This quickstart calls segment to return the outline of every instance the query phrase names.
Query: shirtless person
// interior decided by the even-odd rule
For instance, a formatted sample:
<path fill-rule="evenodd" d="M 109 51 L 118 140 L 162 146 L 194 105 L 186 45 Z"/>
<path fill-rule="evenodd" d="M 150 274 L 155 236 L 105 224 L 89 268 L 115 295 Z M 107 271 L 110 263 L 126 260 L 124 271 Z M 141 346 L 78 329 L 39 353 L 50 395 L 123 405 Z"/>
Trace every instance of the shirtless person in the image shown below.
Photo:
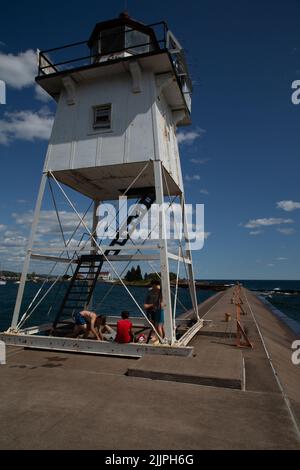
<path fill-rule="evenodd" d="M 80 333 L 84 332 L 83 338 L 87 338 L 91 332 L 97 340 L 103 340 L 103 337 L 100 331 L 95 328 L 95 323 L 97 318 L 97 314 L 95 312 L 91 312 L 86 310 L 80 312 L 76 312 L 74 316 L 75 324 L 73 332 L 71 337 L 78 337 Z"/>
<path fill-rule="evenodd" d="M 107 319 L 105 315 L 99 315 L 96 320 L 95 325 L 95 327 L 99 333 L 100 333 L 104 340 L 106 340 L 108 336 L 114 338 L 115 334 L 116 334 L 114 330 L 107 324 Z"/>

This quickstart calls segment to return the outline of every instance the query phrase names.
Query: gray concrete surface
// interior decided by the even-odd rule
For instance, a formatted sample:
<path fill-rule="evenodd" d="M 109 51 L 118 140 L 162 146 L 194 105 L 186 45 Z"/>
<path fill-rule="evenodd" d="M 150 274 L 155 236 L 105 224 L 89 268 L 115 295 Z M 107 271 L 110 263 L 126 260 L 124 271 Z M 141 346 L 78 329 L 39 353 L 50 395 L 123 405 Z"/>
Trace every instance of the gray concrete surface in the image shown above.
<path fill-rule="evenodd" d="M 236 358 L 242 354 L 246 368 L 246 391 L 228 388 L 127 376 L 127 370 L 138 366 L 140 360 L 126 359 L 8 348 L 7 366 L 0 366 L 0 419 L 2 431 L 0 435 L 0 449 L 244 449 L 299 449 L 300 445 L 294 426 L 269 364 L 251 313 L 242 318 L 247 325 L 255 349 L 235 349 L 232 336 L 217 337 L 198 335 L 192 340 L 197 357 L 189 359 L 201 368 L 204 361 L 220 362 L 220 375 L 232 368 Z M 246 292 L 279 375 L 297 416 L 299 404 L 299 366 L 293 366 L 290 360 L 290 345 L 291 335 L 253 294 Z M 200 312 L 217 324 L 224 320 L 224 312 L 230 308 L 230 289 L 202 307 Z M 172 368 L 184 374 L 194 366 L 176 363 Z"/>
<path fill-rule="evenodd" d="M 242 389 L 242 378 L 243 372 L 242 355 L 239 350 L 230 348 L 226 349 L 220 347 L 218 343 L 207 342 L 204 348 L 204 341 L 199 348 L 195 348 L 196 353 L 195 357 L 189 358 L 166 357 L 164 356 L 153 358 L 149 356 L 145 356 L 130 366 L 127 373 L 131 376 L 149 378 L 159 380 L 165 380 L 219 387 Z"/>

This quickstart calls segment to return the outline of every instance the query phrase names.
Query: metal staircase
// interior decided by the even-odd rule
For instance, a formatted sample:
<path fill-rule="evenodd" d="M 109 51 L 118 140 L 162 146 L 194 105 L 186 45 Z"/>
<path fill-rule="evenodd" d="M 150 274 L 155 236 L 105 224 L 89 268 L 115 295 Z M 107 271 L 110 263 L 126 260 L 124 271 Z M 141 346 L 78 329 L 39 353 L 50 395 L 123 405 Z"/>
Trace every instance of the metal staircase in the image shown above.
<path fill-rule="evenodd" d="M 155 200 L 155 189 L 141 196 L 137 204 L 135 213 L 127 217 L 127 219 L 119 228 L 114 239 L 110 243 L 110 248 L 103 252 L 105 256 L 97 254 L 83 255 L 78 258 L 76 269 L 71 279 L 60 307 L 53 324 L 53 328 L 56 328 L 61 318 L 70 317 L 75 312 L 88 307 L 90 302 L 106 256 L 113 255 L 118 255 L 120 251 L 119 247 L 125 245 L 146 213 L 148 212 Z"/>

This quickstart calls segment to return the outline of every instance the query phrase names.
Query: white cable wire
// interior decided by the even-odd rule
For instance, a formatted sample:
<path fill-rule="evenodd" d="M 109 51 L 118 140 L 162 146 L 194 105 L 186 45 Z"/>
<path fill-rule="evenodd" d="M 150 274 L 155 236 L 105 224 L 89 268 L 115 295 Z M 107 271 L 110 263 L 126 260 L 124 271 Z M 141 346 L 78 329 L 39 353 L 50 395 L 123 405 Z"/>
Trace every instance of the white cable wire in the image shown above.
<path fill-rule="evenodd" d="M 146 320 L 151 326 L 157 336 L 161 342 L 163 342 L 161 337 L 156 330 L 154 326 L 148 318 L 143 310 L 138 303 L 135 298 L 125 284 L 107 257 L 99 244 L 83 220 L 73 204 L 53 174 L 51 170 L 48 171 L 60 189 L 62 193 L 67 200 L 69 204 L 72 208 L 83 225 L 89 234 L 91 238 L 99 250 L 101 254 L 109 265 L 131 298 Z"/>
<path fill-rule="evenodd" d="M 51 285 L 42 298 L 33 309 L 31 312 L 30 309 L 33 305 L 45 285 L 48 281 L 51 274 L 57 265 L 58 261 L 54 263 L 54 264 L 49 273 L 47 277 L 43 282 L 42 285 L 35 295 L 24 314 L 22 316 L 19 322 L 16 327 L 18 329 L 23 325 L 25 321 L 27 321 L 44 299 L 49 293 L 52 289 L 52 288 L 64 274 L 66 274 L 75 257 L 78 253 L 75 251 L 63 275 L 58 275 L 53 285 Z M 68 246 L 76 233 L 78 229 L 81 224 L 79 223 L 73 232 L 71 236 L 67 242 L 67 246 Z M 79 248 L 79 252 L 84 249 L 89 240 L 87 240 L 83 246 Z M 91 206 L 91 203 L 83 216 L 83 220 L 85 218 Z M 61 257 L 66 250 L 65 250 L 60 253 L 59 257 Z"/>
<path fill-rule="evenodd" d="M 43 296 L 33 309 L 34 310 L 30 311 L 31 308 L 40 294 L 45 285 L 48 281 L 49 277 L 59 262 L 56 262 L 50 271 L 46 279 L 42 284 L 42 285 L 35 295 L 33 299 L 19 321 L 16 328 L 18 329 L 27 321 L 37 308 L 50 292 L 54 286 L 62 276 L 59 275 Z M 73 238 L 78 229 L 81 224 L 80 221 L 76 228 L 67 242 L 66 243 L 64 236 L 55 201 L 53 190 L 50 183 L 50 188 L 52 197 L 56 212 L 60 228 L 62 233 L 62 237 L 65 245 L 67 249 L 67 247 Z M 122 196 L 126 195 L 126 194 L 140 177 L 149 165 L 150 161 L 145 165 L 123 193 Z M 68 265 L 64 273 L 65 275 L 71 265 L 72 267 L 72 263 L 77 253 L 75 251 L 73 255 L 70 259 L 71 261 Z M 91 206 L 91 203 L 83 216 L 83 220 L 85 218 Z M 85 243 L 82 248 L 79 249 L 79 251 L 83 250 L 91 238 L 89 238 Z M 65 250 L 60 253 L 59 257 L 61 257 L 66 250 Z M 127 203 L 124 203 L 123 207 Z"/>

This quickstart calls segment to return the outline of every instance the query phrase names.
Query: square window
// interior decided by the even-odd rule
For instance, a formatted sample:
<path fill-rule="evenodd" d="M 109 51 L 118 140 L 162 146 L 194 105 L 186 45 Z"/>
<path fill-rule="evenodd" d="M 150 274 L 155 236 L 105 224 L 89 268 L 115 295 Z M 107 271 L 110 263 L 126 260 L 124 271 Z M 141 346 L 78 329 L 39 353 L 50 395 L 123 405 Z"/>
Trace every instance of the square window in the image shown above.
<path fill-rule="evenodd" d="M 111 104 L 105 104 L 107 105 L 95 106 L 93 109 L 93 128 L 96 129 L 111 129 Z"/>

